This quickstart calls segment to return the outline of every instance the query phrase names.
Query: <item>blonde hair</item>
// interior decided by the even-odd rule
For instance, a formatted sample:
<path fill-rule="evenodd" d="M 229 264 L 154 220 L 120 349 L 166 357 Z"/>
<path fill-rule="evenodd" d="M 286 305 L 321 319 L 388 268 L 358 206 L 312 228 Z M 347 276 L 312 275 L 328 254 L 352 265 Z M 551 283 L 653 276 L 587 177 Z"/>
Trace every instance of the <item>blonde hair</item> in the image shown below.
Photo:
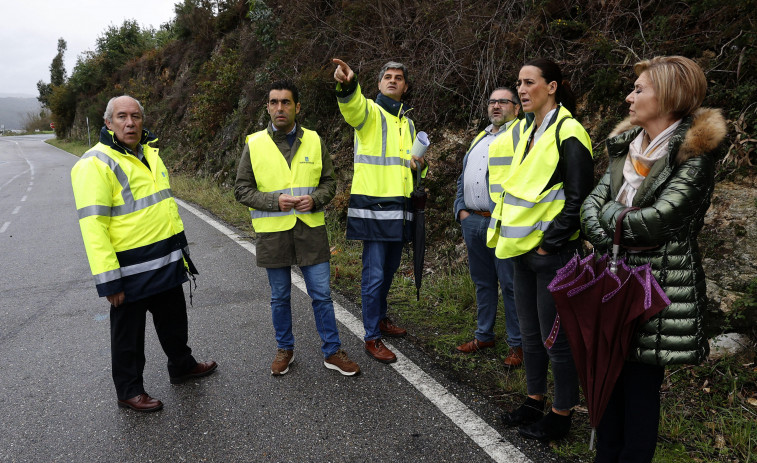
<path fill-rule="evenodd" d="M 682 118 L 692 113 L 701 106 L 705 96 L 707 87 L 706 77 L 700 66 L 690 59 L 682 56 L 659 56 L 648 60 L 644 60 L 634 64 L 634 72 L 638 76 L 646 72 L 654 88 L 659 104 L 661 114 L 669 113 L 678 118 Z"/>

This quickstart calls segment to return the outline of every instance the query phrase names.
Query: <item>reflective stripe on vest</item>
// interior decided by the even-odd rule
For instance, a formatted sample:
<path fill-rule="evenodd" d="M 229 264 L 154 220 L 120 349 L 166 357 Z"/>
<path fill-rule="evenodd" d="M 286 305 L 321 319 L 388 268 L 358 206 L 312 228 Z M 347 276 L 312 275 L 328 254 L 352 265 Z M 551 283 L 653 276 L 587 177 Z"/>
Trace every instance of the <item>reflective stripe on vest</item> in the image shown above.
<path fill-rule="evenodd" d="M 513 153 L 513 162 L 507 177 L 502 184 L 503 190 L 497 209 L 498 217 L 491 219 L 487 237 L 489 246 L 494 240 L 492 234 L 497 233 L 495 255 L 500 258 L 507 258 L 523 254 L 539 246 L 543 238 L 544 233 L 550 226 L 553 219 L 564 209 L 565 193 L 562 182 L 551 186 L 547 191 L 543 189 L 553 175 L 558 165 L 560 154 L 556 142 L 556 128 L 560 125 L 560 139 L 565 140 L 573 136 L 591 152 L 591 142 L 585 130 L 570 114 L 564 107 L 560 106 L 556 120 L 545 132 L 534 145 L 530 152 L 526 153 L 529 137 L 524 133 Z M 560 120 L 571 118 L 564 124 L 560 124 Z M 578 238 L 578 229 L 571 238 Z M 530 131 L 536 129 L 532 124 Z"/>
<path fill-rule="evenodd" d="M 158 286 L 166 283 L 174 284 L 183 282 L 185 265 L 181 248 L 186 245 L 181 219 L 169 185 L 167 171 L 158 154 L 158 150 L 148 144 L 142 145 L 144 156 L 150 164 L 149 168 L 132 154 L 125 154 L 101 142 L 84 154 L 73 168 L 71 174 L 79 221 L 91 270 L 100 297 L 124 290 L 130 301 L 159 291 Z"/>
<path fill-rule="evenodd" d="M 398 156 L 387 156 L 387 121 L 383 111 L 379 111 L 381 122 L 381 151 L 380 156 L 358 154 L 359 152 L 359 141 L 357 136 L 355 136 L 354 147 L 354 164 L 365 164 L 381 166 L 396 166 L 400 165 L 411 169 L 410 159 L 404 159 Z M 412 120 L 406 118 L 410 131 L 412 141 L 415 137 L 415 129 Z M 366 112 L 365 119 L 356 127 L 356 131 L 362 128 L 368 116 L 368 108 L 366 105 Z"/>
<path fill-rule="evenodd" d="M 503 191 L 502 184 L 506 178 L 513 160 L 513 153 L 520 139 L 523 125 L 523 120 L 519 120 L 512 123 L 505 133 L 499 137 L 490 145 L 488 161 L 489 179 L 489 191 L 490 199 L 496 204 L 500 196 Z"/>
<path fill-rule="evenodd" d="M 102 273 L 94 276 L 96 284 L 102 284 L 119 279 L 122 277 L 133 275 L 159 269 L 182 259 L 184 255 L 180 249 L 174 251 L 167 255 L 160 258 L 128 266 L 121 267 L 120 269 Z"/>
<path fill-rule="evenodd" d="M 531 226 L 500 226 L 500 236 L 506 238 L 524 238 L 536 231 L 546 231 L 552 221 L 540 221 Z"/>
<path fill-rule="evenodd" d="M 252 168 L 256 176 L 257 187 L 259 191 L 269 193 L 281 193 L 293 196 L 303 196 L 313 193 L 319 184 L 322 170 L 321 144 L 319 136 L 313 131 L 302 128 L 303 133 L 300 144 L 292 159 L 291 168 L 266 129 L 247 136 Z M 293 208 L 288 211 L 266 211 L 249 208 L 253 227 L 258 232 L 276 232 L 288 230 L 294 227 L 298 218 L 311 227 L 326 225 L 323 210 L 300 212 Z"/>
<path fill-rule="evenodd" d="M 279 217 L 287 215 L 295 215 L 295 211 L 294 208 L 289 211 L 263 211 L 250 208 L 251 219 L 270 217 Z M 272 191 L 271 193 L 280 193 L 289 194 L 293 196 L 301 196 L 310 194 L 317 188 L 313 187 L 299 187 L 297 188 L 285 189 Z M 311 209 L 310 211 L 302 212 L 297 211 L 296 215 L 311 214 L 315 212 Z"/>
<path fill-rule="evenodd" d="M 101 151 L 92 150 L 86 153 L 81 157 L 84 159 L 91 157 L 95 157 L 107 165 L 112 170 L 119 182 L 122 188 L 121 195 L 124 201 L 123 205 L 115 206 L 93 205 L 84 207 L 77 209 L 79 219 L 91 216 L 108 216 L 113 217 L 129 214 L 156 204 L 165 199 L 172 198 L 173 196 L 170 188 L 163 189 L 146 197 L 135 200 L 131 191 L 128 177 L 116 160 Z"/>
<path fill-rule="evenodd" d="M 381 220 L 403 220 L 412 221 L 414 216 L 412 212 L 399 210 L 381 211 L 351 208 L 348 211 L 348 217 L 352 217 L 364 219 Z"/>
<path fill-rule="evenodd" d="M 386 111 L 374 101 L 363 97 L 359 84 L 353 93 L 338 100 L 340 111 L 349 125 L 354 128 L 354 169 L 347 218 L 347 239 L 357 239 L 390 241 L 406 239 L 413 215 L 409 210 L 409 199 L 413 190 L 414 173 L 411 169 L 411 148 L 416 135 L 414 123 L 401 112 L 396 116 Z"/>
<path fill-rule="evenodd" d="M 489 224 L 487 231 L 487 246 L 492 248 L 496 247 L 499 235 L 499 220 L 501 216 L 502 205 L 501 197 L 504 190 L 502 184 L 507 178 L 513 159 L 513 153 L 518 144 L 525 125 L 524 120 L 518 120 L 509 126 L 507 132 L 493 142 L 489 149 L 488 167 L 489 171 L 489 195 L 491 200 L 495 205 Z"/>
<path fill-rule="evenodd" d="M 354 164 L 366 164 L 380 166 L 403 166 L 411 169 L 410 160 L 408 159 L 403 159 L 399 157 L 388 157 L 384 156 L 380 157 L 365 155 L 354 155 Z"/>
<path fill-rule="evenodd" d="M 517 198 L 511 195 L 505 195 L 502 202 L 507 205 L 528 208 L 532 208 L 537 205 L 559 200 L 565 201 L 565 194 L 564 189 L 561 188 L 557 190 L 550 190 L 548 194 L 536 202 L 532 202 Z"/>
<path fill-rule="evenodd" d="M 376 131 L 372 133 L 364 132 L 362 138 L 355 132 L 354 174 L 351 193 L 376 198 L 373 204 L 379 204 L 389 197 L 398 197 L 409 198 L 412 191 L 412 177 L 410 149 L 415 136 L 415 127 L 410 119 L 391 116 L 373 102 L 368 102 L 373 105 L 379 119 L 381 128 L 380 151 L 375 153 L 379 142 Z M 382 211 L 355 207 L 351 202 L 347 216 L 353 218 L 384 221 L 391 220 L 410 221 L 413 216 L 411 212 L 399 210 Z M 393 138 L 399 142 L 390 153 L 387 153 L 389 117 L 393 118 L 392 124 L 401 126 Z M 402 137 L 403 126 L 411 138 Z M 377 154 L 357 154 L 362 152 L 368 152 Z M 377 128 L 379 124 L 372 126 Z M 362 139 L 363 145 L 359 144 Z"/>

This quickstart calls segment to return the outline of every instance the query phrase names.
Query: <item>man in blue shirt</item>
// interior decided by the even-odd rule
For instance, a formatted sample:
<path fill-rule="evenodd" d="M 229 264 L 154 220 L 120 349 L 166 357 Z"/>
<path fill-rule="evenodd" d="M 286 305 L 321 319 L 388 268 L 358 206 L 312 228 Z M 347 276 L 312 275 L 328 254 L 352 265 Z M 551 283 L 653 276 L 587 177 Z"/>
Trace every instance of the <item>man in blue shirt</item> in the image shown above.
<path fill-rule="evenodd" d="M 489 177 L 489 147 L 495 139 L 513 129 L 517 130 L 520 102 L 514 91 L 504 88 L 496 88 L 487 101 L 487 113 L 491 124 L 475 138 L 463 160 L 463 170 L 457 182 L 457 195 L 454 205 L 455 219 L 461 223 L 462 231 L 468 252 L 469 269 L 476 288 L 477 312 L 477 328 L 474 339 L 457 347 L 458 352 L 468 354 L 484 348 L 493 347 L 495 342 L 494 333 L 498 302 L 498 283 L 501 288 L 505 306 L 506 328 L 511 352 L 504 362 L 507 367 L 516 367 L 522 365 L 522 353 L 519 324 L 515 307 L 512 277 L 513 272 L 512 263 L 509 259 L 500 259 L 495 256 L 494 249 L 487 246 L 487 231 L 494 204 L 490 196 Z"/>

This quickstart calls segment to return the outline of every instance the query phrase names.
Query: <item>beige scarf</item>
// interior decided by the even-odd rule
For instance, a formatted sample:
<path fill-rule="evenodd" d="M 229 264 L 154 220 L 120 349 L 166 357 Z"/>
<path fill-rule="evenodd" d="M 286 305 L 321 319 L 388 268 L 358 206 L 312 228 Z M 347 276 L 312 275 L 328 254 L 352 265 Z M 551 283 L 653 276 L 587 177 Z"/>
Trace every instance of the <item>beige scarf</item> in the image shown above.
<path fill-rule="evenodd" d="M 623 172 L 624 181 L 615 200 L 627 206 L 632 206 L 633 200 L 639 187 L 650 171 L 655 162 L 666 157 L 668 153 L 668 143 L 678 125 L 681 123 L 681 119 L 672 124 L 658 135 L 655 139 L 650 141 L 646 149 L 642 149 L 644 138 L 648 136 L 646 131 L 642 130 L 629 146 L 629 151 L 624 165 Z"/>

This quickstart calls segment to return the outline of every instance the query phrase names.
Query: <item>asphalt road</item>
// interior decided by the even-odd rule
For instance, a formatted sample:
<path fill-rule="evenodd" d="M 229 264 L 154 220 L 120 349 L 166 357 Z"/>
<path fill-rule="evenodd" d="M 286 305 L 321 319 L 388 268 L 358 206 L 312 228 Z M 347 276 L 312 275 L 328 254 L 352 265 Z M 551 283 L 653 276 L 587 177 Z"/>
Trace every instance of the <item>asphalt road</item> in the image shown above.
<path fill-rule="evenodd" d="M 401 360 L 388 367 L 364 355 L 359 308 L 335 295 L 342 346 L 362 366 L 362 375 L 347 378 L 324 368 L 308 296 L 297 288 L 292 292 L 296 359 L 288 375 L 272 378 L 269 367 L 276 348 L 270 316 L 266 273 L 254 265 L 253 243 L 196 208 L 182 203 L 181 211 L 194 260 L 201 272 L 189 312 L 190 344 L 198 360 L 215 359 L 220 367 L 211 377 L 177 386 L 169 385 L 164 356 L 149 320 L 147 326 L 145 389 L 166 404 L 162 411 L 144 415 L 117 408 L 110 370 L 108 304 L 97 296 L 81 240 L 70 182 L 70 169 L 78 158 L 42 142 L 45 136 L 0 137 L 0 349 L 3 364 L 0 376 L 0 462 L 256 462 L 260 461 L 313 462 L 411 461 L 444 462 L 498 461 L 503 462 L 558 461 L 540 445 L 521 441 L 513 430 L 505 430 L 495 421 L 499 410 L 476 393 L 447 381 L 407 339 L 392 343 Z"/>

